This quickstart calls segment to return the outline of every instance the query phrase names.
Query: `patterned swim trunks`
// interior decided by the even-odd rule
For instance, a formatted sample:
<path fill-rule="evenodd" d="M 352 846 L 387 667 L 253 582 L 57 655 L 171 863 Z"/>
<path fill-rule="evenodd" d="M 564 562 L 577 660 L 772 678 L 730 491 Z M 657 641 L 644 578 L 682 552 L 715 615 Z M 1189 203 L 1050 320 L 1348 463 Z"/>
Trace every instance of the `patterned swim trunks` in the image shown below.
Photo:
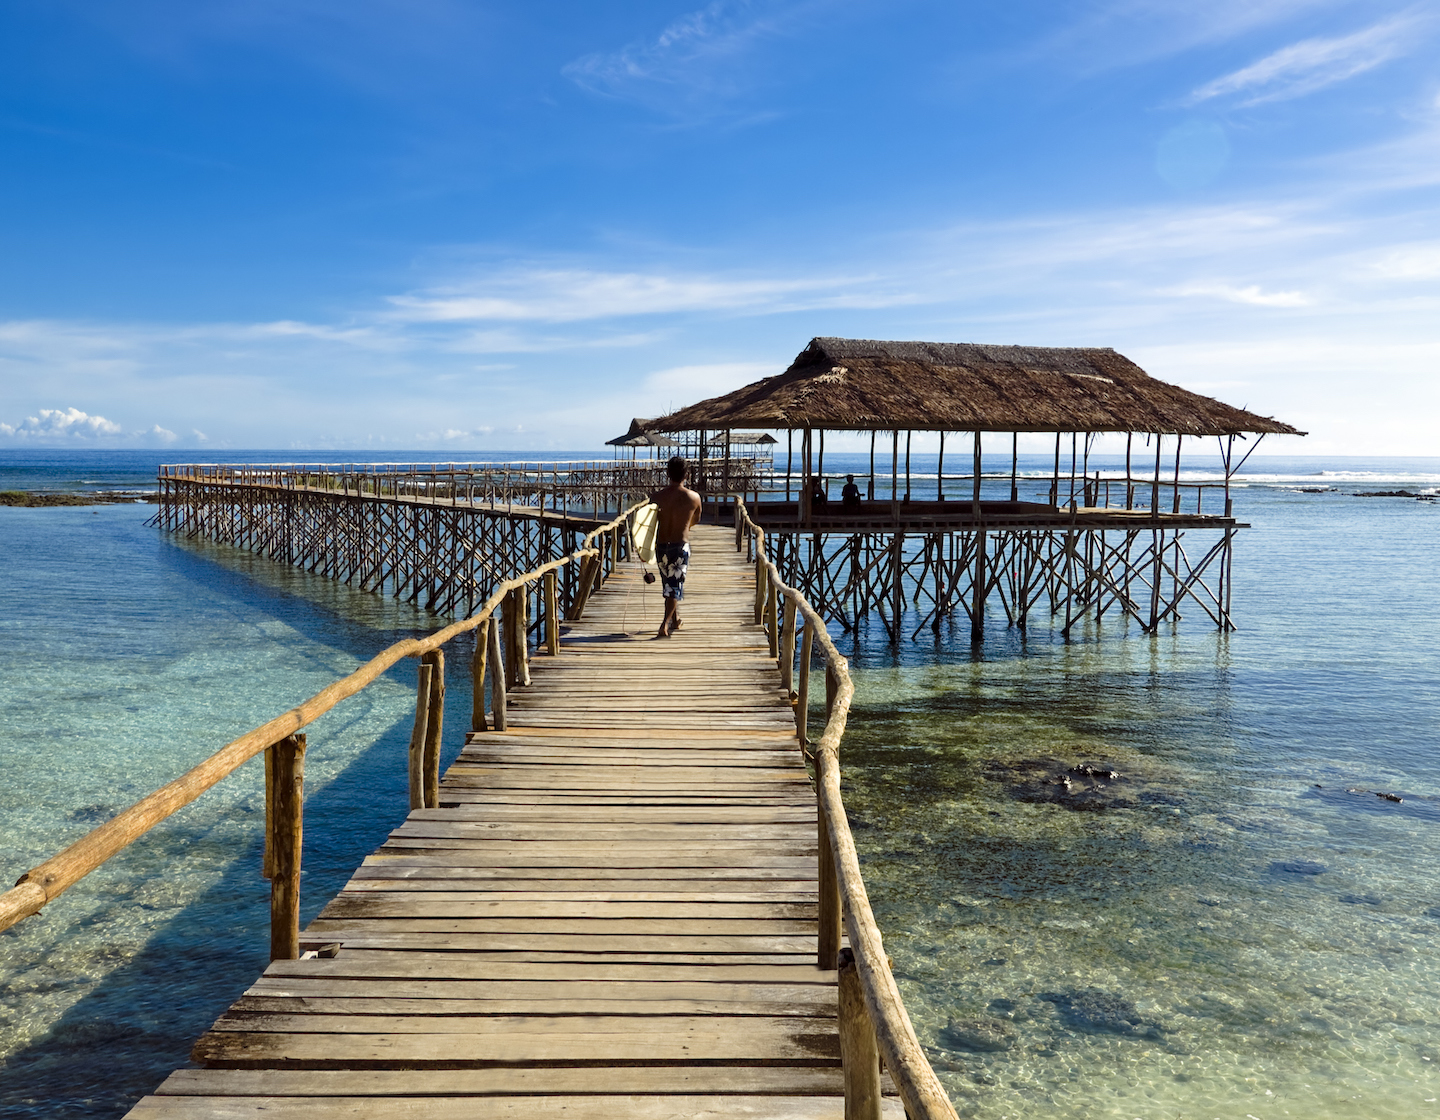
<path fill-rule="evenodd" d="M 656 545 L 655 557 L 662 584 L 663 597 L 679 601 L 683 600 L 684 594 L 683 586 L 687 571 L 690 554 L 690 546 L 686 543 L 665 543 Z"/>

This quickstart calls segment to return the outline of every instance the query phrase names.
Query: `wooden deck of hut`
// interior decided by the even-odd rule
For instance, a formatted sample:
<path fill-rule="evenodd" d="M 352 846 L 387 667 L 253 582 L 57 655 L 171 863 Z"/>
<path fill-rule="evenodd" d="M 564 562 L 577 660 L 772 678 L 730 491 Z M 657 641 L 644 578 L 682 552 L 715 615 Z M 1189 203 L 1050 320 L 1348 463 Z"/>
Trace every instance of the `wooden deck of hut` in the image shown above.
<path fill-rule="evenodd" d="M 796 743 L 794 715 L 761 626 L 753 625 L 754 575 L 727 529 L 696 529 L 695 561 L 684 604 L 685 628 L 666 642 L 652 640 L 661 607 L 634 569 L 620 569 L 567 634 L 561 654 L 534 660 L 530 685 L 510 695 L 508 730 L 473 734 L 442 782 L 438 808 L 415 810 L 302 935 L 302 950 L 339 943 L 337 955 L 276 961 L 194 1047 L 195 1068 L 178 1070 L 129 1114 L 135 1118 L 520 1117 L 842 1117 L 843 1105 L 835 972 L 817 968 L 817 799 Z M 904 1115 L 897 1100 L 886 1099 L 885 1114 Z"/>

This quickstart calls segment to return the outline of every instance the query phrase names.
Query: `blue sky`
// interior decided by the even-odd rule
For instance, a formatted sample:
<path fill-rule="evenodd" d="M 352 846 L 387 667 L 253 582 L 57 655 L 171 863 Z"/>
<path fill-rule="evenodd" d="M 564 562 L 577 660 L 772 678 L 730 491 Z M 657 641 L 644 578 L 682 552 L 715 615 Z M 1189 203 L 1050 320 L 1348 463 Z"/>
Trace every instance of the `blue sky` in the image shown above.
<path fill-rule="evenodd" d="M 73 3 L 0 3 L 0 447 L 166 445 L 178 448 L 541 449 L 595 447 L 629 422 L 781 371 L 813 335 L 1116 347 L 1159 377 L 1286 420 L 1313 433 L 1275 451 L 1440 454 L 1440 12 L 1428 5 L 1267 0 L 952 3 L 852 0 L 630 4 L 329 0 Z"/>

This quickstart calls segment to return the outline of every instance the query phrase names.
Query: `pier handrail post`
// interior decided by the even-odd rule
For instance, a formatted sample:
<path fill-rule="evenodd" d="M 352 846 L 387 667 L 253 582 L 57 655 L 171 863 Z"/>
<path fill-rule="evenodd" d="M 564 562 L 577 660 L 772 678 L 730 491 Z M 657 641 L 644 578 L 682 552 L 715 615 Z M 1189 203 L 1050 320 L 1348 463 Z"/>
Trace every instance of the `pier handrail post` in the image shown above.
<path fill-rule="evenodd" d="M 488 628 L 488 656 L 491 687 L 492 715 L 492 726 L 495 731 L 505 731 L 508 727 L 505 674 L 502 655 L 500 627 L 492 614 Z"/>
<path fill-rule="evenodd" d="M 545 573 L 543 586 L 544 600 L 544 615 L 547 652 L 552 656 L 556 656 L 560 651 L 560 637 L 558 600 L 558 573 L 552 569 Z"/>
<path fill-rule="evenodd" d="M 768 641 L 768 652 L 770 657 L 778 659 L 780 646 L 779 631 L 778 605 L 775 589 L 771 587 L 767 571 L 765 612 Z"/>
<path fill-rule="evenodd" d="M 493 615 L 480 622 L 475 631 L 475 644 L 472 660 L 472 710 L 471 731 L 487 731 L 487 724 L 484 697 L 484 682 L 487 666 L 489 647 L 489 632 L 494 625 Z"/>
<path fill-rule="evenodd" d="M 299 958 L 299 921 L 300 883 L 303 837 L 303 803 L 305 734 L 297 733 L 280 740 L 268 749 L 267 754 L 271 755 L 272 795 L 267 802 L 267 834 L 271 855 L 271 960 L 295 959 Z"/>
<path fill-rule="evenodd" d="M 781 648 L 779 652 L 782 687 L 787 697 L 793 692 L 794 674 L 796 616 L 797 608 L 793 599 L 786 595 L 783 611 L 783 626 L 781 634 Z"/>
<path fill-rule="evenodd" d="M 836 968 L 842 932 L 842 905 L 837 880 L 833 845 L 825 813 L 817 813 L 818 824 L 817 834 L 818 848 L 817 864 L 818 894 L 817 967 L 827 971 Z"/>
<path fill-rule="evenodd" d="M 757 556 L 755 563 L 755 580 L 754 621 L 755 625 L 763 625 L 766 620 L 767 571 L 763 564 Z"/>
<path fill-rule="evenodd" d="M 434 665 L 427 654 L 419 665 L 417 671 L 416 704 L 408 755 L 408 774 L 409 808 L 413 810 L 425 807 L 424 790 L 424 759 L 431 705 L 431 684 Z"/>
<path fill-rule="evenodd" d="M 814 638 L 814 627 L 807 619 L 803 632 L 799 668 L 799 682 L 796 709 L 797 737 L 802 748 L 808 744 L 807 731 L 809 695 L 809 686 Z"/>
<path fill-rule="evenodd" d="M 838 1023 L 844 1093 L 844 1120 L 881 1120 L 881 1091 L 878 1041 L 866 1002 L 853 950 L 847 947 L 838 952 Z"/>
<path fill-rule="evenodd" d="M 425 808 L 438 808 L 439 773 L 443 731 L 445 685 L 445 666 L 443 649 L 436 649 L 422 656 L 430 662 L 432 669 L 427 704 L 427 721 L 422 762 L 423 800 Z"/>

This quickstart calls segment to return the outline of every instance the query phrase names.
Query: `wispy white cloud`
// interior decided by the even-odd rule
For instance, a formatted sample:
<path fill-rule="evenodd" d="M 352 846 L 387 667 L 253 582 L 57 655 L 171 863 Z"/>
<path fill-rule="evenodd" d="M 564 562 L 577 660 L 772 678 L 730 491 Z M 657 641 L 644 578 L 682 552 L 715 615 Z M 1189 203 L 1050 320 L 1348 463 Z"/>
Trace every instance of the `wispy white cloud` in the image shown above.
<path fill-rule="evenodd" d="M 779 70 L 762 68 L 758 59 L 764 47 L 793 38 L 815 12 L 833 6 L 832 0 L 716 0 L 671 22 L 653 38 L 633 42 L 617 50 L 589 53 L 565 65 L 561 73 L 582 89 L 594 95 L 639 104 L 674 118 L 706 119 L 734 110 L 733 103 L 765 86 Z M 751 112 L 745 115 L 747 124 L 774 118 L 774 112 Z"/>
<path fill-rule="evenodd" d="M 1258 284 L 1241 287 L 1224 284 L 1201 284 L 1168 289 L 1166 293 L 1181 297 L 1202 297 L 1218 299 L 1229 302 L 1259 307 L 1280 308 L 1295 308 L 1308 306 L 1314 301 L 1302 291 L 1265 291 Z"/>
<path fill-rule="evenodd" d="M 1218 98 L 1241 95 L 1241 106 L 1299 97 L 1341 82 L 1382 65 L 1414 48 L 1420 23 L 1414 16 L 1389 19 L 1343 37 L 1311 38 L 1291 44 L 1243 68 L 1215 79 L 1194 90 L 1185 101 L 1191 105 Z"/>
<path fill-rule="evenodd" d="M 742 277 L 654 272 L 617 272 L 579 268 L 567 269 L 520 267 L 480 278 L 471 283 L 390 297 L 393 320 L 416 323 L 501 322 L 545 321 L 554 323 L 687 312 L 726 312 L 742 310 L 786 311 L 806 308 L 890 306 L 914 298 L 873 276 Z"/>

